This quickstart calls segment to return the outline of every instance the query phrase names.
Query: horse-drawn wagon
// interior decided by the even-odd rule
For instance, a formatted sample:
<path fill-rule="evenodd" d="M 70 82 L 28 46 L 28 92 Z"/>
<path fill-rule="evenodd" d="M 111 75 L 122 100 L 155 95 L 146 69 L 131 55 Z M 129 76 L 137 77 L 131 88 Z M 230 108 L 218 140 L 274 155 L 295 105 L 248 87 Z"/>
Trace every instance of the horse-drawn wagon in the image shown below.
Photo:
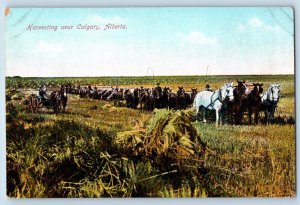
<path fill-rule="evenodd" d="M 39 95 L 32 94 L 29 98 L 28 111 L 31 112 L 36 113 L 38 112 L 40 108 L 53 109 L 55 113 L 59 114 L 58 113 L 62 110 L 61 109 L 65 110 L 67 103 L 67 98 L 68 100 L 67 93 L 67 87 L 63 85 L 62 87 L 61 85 L 60 91 L 54 91 L 49 94 L 48 94 L 46 89 L 40 89 L 39 91 Z"/>

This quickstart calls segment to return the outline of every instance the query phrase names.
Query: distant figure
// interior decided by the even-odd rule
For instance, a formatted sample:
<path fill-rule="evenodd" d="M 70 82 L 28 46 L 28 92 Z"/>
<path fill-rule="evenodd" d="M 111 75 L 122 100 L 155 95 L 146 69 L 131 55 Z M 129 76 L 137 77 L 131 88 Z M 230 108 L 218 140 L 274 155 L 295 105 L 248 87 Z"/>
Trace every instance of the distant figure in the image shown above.
<path fill-rule="evenodd" d="M 184 97 L 185 93 L 185 91 L 183 87 L 184 86 L 180 86 L 178 87 L 177 96 L 180 97 Z"/>
<path fill-rule="evenodd" d="M 161 94 L 162 93 L 162 89 L 159 82 L 158 84 L 157 82 L 157 86 L 155 87 L 155 91 L 156 89 L 158 93 Z"/>
<path fill-rule="evenodd" d="M 47 92 L 47 89 L 45 85 L 43 86 L 41 86 L 39 90 L 39 97 L 38 95 L 39 99 L 39 100 L 44 101 L 49 99 L 46 92 Z"/>
<path fill-rule="evenodd" d="M 212 91 L 210 92 L 214 91 L 211 89 L 209 84 L 206 84 L 205 89 L 205 91 Z"/>
<path fill-rule="evenodd" d="M 140 89 L 140 93 L 144 93 L 145 90 L 143 86 L 141 86 Z"/>

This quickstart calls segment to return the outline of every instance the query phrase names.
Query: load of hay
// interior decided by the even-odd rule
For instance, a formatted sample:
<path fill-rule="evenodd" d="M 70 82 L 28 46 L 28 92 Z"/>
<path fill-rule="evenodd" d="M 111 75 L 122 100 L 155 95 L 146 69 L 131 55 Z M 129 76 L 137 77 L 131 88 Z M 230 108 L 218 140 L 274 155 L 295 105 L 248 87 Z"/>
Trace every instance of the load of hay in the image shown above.
<path fill-rule="evenodd" d="M 154 116 L 150 119 L 146 128 L 141 128 L 137 130 L 122 132 L 118 134 L 115 140 L 115 144 L 122 150 L 122 153 L 126 153 L 126 157 L 133 158 L 140 158 L 144 160 L 150 160 L 162 171 L 167 171 L 176 168 L 178 172 L 184 172 L 194 170 L 194 171 L 204 166 L 205 145 L 201 140 L 200 136 L 190 119 L 189 113 L 185 111 L 171 111 L 166 109 L 154 110 Z"/>

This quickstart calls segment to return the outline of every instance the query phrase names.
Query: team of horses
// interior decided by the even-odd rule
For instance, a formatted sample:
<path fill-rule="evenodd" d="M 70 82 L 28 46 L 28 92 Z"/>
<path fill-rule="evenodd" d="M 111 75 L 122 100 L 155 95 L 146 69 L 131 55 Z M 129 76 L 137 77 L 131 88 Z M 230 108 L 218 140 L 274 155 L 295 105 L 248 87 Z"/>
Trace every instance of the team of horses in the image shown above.
<path fill-rule="evenodd" d="M 41 107 L 52 108 L 57 115 L 60 111 L 61 110 L 65 111 L 67 105 L 68 97 L 68 88 L 66 85 L 62 85 L 59 91 L 54 91 L 50 94 L 48 99 L 42 99 L 38 96 L 34 95 L 31 95 L 29 98 L 29 112 L 36 113 L 38 112 Z"/>
<path fill-rule="evenodd" d="M 78 95 L 82 98 L 90 98 L 100 100 L 113 101 L 115 105 L 120 102 L 124 101 L 126 107 L 135 109 L 139 108 L 144 111 L 151 111 L 156 108 L 160 109 L 162 108 L 177 109 L 185 109 L 190 106 L 193 102 L 194 98 L 197 93 L 197 89 L 192 89 L 191 92 L 186 92 L 182 86 L 179 86 L 177 91 L 173 92 L 169 87 L 163 87 L 158 86 L 151 88 L 146 88 L 142 87 L 138 88 L 127 89 L 115 87 L 105 88 L 100 88 L 88 86 L 83 87 L 79 85 L 77 86 L 70 86 L 69 89 L 72 94 Z"/>
<path fill-rule="evenodd" d="M 216 125 L 222 124 L 225 114 L 229 114 L 229 118 L 232 123 L 237 125 L 241 124 L 245 111 L 248 115 L 248 124 L 252 124 L 252 116 L 254 113 L 254 123 L 258 124 L 259 117 L 259 113 L 263 111 L 265 115 L 265 123 L 270 123 L 274 121 L 274 116 L 275 110 L 279 101 L 280 95 L 280 84 L 271 84 L 267 91 L 263 93 L 263 84 L 255 83 L 248 85 L 243 81 L 237 81 L 238 85 L 233 87 L 233 83 L 227 83 L 221 88 L 215 91 L 203 91 L 197 94 L 195 98 L 193 106 L 196 111 L 196 117 L 201 110 L 202 112 L 203 122 L 206 122 L 206 112 L 210 110 L 214 110 L 216 117 Z M 253 87 L 251 91 L 250 91 L 249 87 Z"/>
<path fill-rule="evenodd" d="M 193 88 L 190 92 L 186 92 L 182 86 L 178 86 L 178 91 L 174 92 L 168 87 L 161 88 L 159 85 L 152 88 L 144 88 L 144 87 L 128 89 L 115 87 L 103 88 L 89 86 L 71 85 L 62 85 L 59 91 L 53 91 L 50 95 L 49 100 L 45 101 L 41 101 L 36 97 L 32 96 L 29 101 L 29 110 L 36 113 L 41 106 L 50 107 L 57 113 L 61 110 L 65 110 L 69 94 L 77 95 L 81 98 L 90 98 L 98 100 L 113 101 L 115 106 L 121 102 L 125 102 L 123 105 L 129 108 L 135 109 L 139 108 L 143 111 L 151 111 L 156 108 L 160 109 L 165 108 L 177 110 L 193 107 L 196 112 L 196 119 L 199 119 L 201 113 L 203 122 L 206 122 L 206 117 L 211 111 L 215 112 L 216 124 L 223 123 L 225 115 L 229 117 L 230 122 L 237 125 L 241 124 L 246 112 L 248 115 L 248 123 L 252 125 L 252 115 L 254 115 L 254 123 L 257 124 L 259 119 L 259 114 L 262 110 L 265 115 L 265 123 L 271 123 L 274 119 L 274 115 L 280 96 L 280 84 L 271 84 L 269 88 L 264 93 L 262 83 L 254 83 L 248 84 L 244 81 L 237 81 L 237 86 L 232 83 L 227 83 L 222 87 L 214 91 L 210 90 L 206 90 L 199 92 Z"/>

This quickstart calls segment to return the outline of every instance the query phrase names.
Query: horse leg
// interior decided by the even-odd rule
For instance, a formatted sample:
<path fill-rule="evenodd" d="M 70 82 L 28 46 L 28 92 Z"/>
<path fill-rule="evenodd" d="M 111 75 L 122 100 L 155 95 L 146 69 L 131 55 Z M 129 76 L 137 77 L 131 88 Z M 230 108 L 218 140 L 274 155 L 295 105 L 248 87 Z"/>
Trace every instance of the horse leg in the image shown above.
<path fill-rule="evenodd" d="M 235 117 L 233 113 L 233 112 L 232 108 L 229 112 L 229 116 L 230 122 L 232 124 L 236 123 L 235 122 L 234 116 Z"/>
<path fill-rule="evenodd" d="M 224 116 L 225 114 L 223 110 L 222 112 L 222 108 L 219 112 L 219 119 L 220 125 L 223 125 L 224 120 Z"/>
<path fill-rule="evenodd" d="M 236 114 L 237 116 L 236 115 L 236 120 L 235 124 L 238 125 L 240 125 L 242 120 L 242 116 L 243 114 L 241 110 L 239 109 Z"/>
<path fill-rule="evenodd" d="M 58 115 L 61 108 L 61 102 L 58 102 L 57 107 L 57 113 Z"/>
<path fill-rule="evenodd" d="M 60 100 L 58 104 L 58 113 L 62 108 L 62 101 Z"/>
<path fill-rule="evenodd" d="M 216 112 L 216 122 L 215 126 L 217 127 L 220 119 L 219 118 L 219 111 L 221 110 L 217 109 L 215 110 Z"/>
<path fill-rule="evenodd" d="M 256 109 L 254 114 L 255 116 L 254 115 L 255 124 L 258 124 L 259 111 L 260 110 Z"/>
<path fill-rule="evenodd" d="M 250 107 L 248 110 L 248 121 L 249 119 L 248 124 L 251 125 L 252 123 L 252 118 L 251 120 L 252 116 L 252 110 Z"/>
<path fill-rule="evenodd" d="M 205 117 L 206 111 L 204 107 L 202 111 L 203 115 L 203 122 L 206 123 L 206 121 Z"/>
<path fill-rule="evenodd" d="M 266 125 L 269 124 L 269 114 L 267 108 L 264 113 L 265 113 L 265 121 Z"/>
<path fill-rule="evenodd" d="M 244 111 L 242 109 L 239 114 L 239 124 L 240 126 L 243 122 L 244 115 Z"/>
<path fill-rule="evenodd" d="M 274 117 L 275 111 L 275 107 L 272 107 L 271 110 L 270 117 L 271 119 L 270 120 L 273 125 L 274 122 Z"/>
<path fill-rule="evenodd" d="M 54 109 L 54 113 L 57 114 L 58 114 L 58 103 L 57 99 L 54 103 L 53 107 Z"/>
<path fill-rule="evenodd" d="M 198 117 L 199 107 L 196 107 L 196 114 L 195 116 L 196 120 L 196 124 L 198 121 Z"/>

